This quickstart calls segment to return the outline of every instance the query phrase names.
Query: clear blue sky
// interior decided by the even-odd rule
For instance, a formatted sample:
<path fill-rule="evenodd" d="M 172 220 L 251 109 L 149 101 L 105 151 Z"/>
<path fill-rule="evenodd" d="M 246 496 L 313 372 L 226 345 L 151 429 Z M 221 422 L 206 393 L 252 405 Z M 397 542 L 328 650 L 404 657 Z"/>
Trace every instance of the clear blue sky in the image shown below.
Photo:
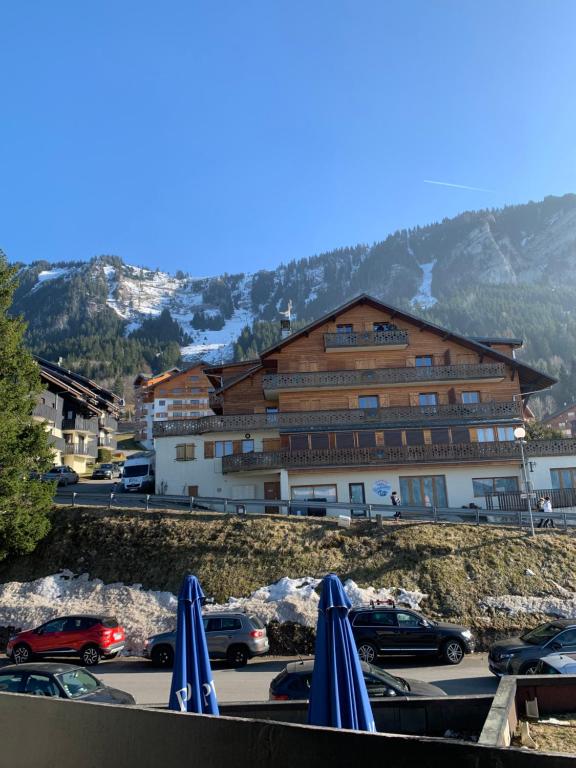
<path fill-rule="evenodd" d="M 254 270 L 341 246 L 380 240 L 396 228 L 434 221 L 466 209 L 497 206 L 576 190 L 576 2 L 572 0 L 185 0 L 97 0 L 4 0 L 0 9 L 2 43 L 0 157 L 0 245 L 12 261 L 87 259 L 100 253 L 117 254 L 132 263 L 202 274 Z M 423 180 L 436 180 L 494 190 L 486 192 L 427 184 Z"/>

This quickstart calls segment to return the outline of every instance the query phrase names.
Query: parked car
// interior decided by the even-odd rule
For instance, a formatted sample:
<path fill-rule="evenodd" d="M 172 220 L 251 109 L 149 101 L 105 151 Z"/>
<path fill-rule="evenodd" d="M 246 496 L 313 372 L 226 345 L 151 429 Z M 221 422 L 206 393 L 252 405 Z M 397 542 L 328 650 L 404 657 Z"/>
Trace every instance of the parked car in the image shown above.
<path fill-rule="evenodd" d="M 131 705 L 136 703 L 132 695 L 126 692 L 108 686 L 104 684 L 84 668 L 69 664 L 49 663 L 43 662 L 11 665 L 0 668 L 0 692 L 9 693 L 19 693 L 68 699 L 79 701 Z"/>
<path fill-rule="evenodd" d="M 361 662 L 362 670 L 370 698 L 393 697 L 419 697 L 424 696 L 431 697 L 446 696 L 445 692 L 435 685 L 416 680 L 400 678 L 366 662 Z M 289 663 L 271 682 L 269 690 L 269 700 L 308 700 L 311 685 L 314 663 L 313 659 Z"/>
<path fill-rule="evenodd" d="M 103 463 L 93 469 L 92 475 L 92 479 L 107 479 L 112 480 L 112 479 L 121 477 L 121 472 L 115 464 L 111 463 Z"/>
<path fill-rule="evenodd" d="M 69 616 L 53 619 L 35 629 L 21 632 L 9 639 L 6 652 L 15 664 L 27 663 L 34 657 L 67 656 L 79 656 L 84 665 L 89 666 L 97 664 L 101 658 L 110 659 L 115 658 L 125 646 L 125 631 L 114 617 L 89 615 L 90 616 Z"/>
<path fill-rule="evenodd" d="M 238 612 L 216 612 L 204 615 L 203 619 L 210 659 L 223 659 L 238 667 L 246 665 L 250 658 L 268 653 L 269 643 L 265 626 L 258 617 Z M 173 665 L 176 640 L 176 631 L 151 636 L 146 642 L 143 653 L 145 657 L 150 659 L 156 667 L 169 667 Z"/>
<path fill-rule="evenodd" d="M 535 674 L 540 675 L 553 675 L 557 674 L 568 675 L 576 675 L 576 653 L 567 654 L 559 653 L 543 657 L 538 663 L 536 667 Z"/>
<path fill-rule="evenodd" d="M 59 486 L 66 486 L 70 484 L 75 484 L 79 482 L 79 476 L 71 467 L 64 465 L 60 466 L 55 466 L 42 475 L 42 480 L 47 481 L 56 481 Z"/>
<path fill-rule="evenodd" d="M 436 655 L 449 664 L 460 664 L 465 654 L 474 652 L 475 643 L 472 633 L 467 627 L 436 621 L 425 617 L 414 610 L 376 605 L 368 607 L 352 609 L 349 616 L 360 659 L 371 664 L 380 656 L 390 656 L 407 655 L 415 656 Z"/>
<path fill-rule="evenodd" d="M 499 641 L 490 648 L 488 661 L 490 671 L 497 676 L 508 674 L 535 674 L 539 660 L 556 652 L 570 653 L 576 651 L 576 619 L 559 619 L 554 621 L 542 624 L 520 636 Z"/>

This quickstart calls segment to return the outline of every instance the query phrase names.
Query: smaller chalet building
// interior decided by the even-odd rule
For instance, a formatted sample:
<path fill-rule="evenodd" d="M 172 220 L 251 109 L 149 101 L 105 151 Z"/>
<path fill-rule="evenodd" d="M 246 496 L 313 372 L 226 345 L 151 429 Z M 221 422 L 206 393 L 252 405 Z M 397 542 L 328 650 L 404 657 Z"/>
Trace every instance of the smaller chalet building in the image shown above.
<path fill-rule="evenodd" d="M 89 465 L 95 463 L 99 447 L 115 450 L 118 420 L 122 401 L 120 397 L 87 378 L 41 358 L 35 357 L 40 369 L 40 377 L 45 388 L 39 396 L 32 415 L 34 419 L 44 423 L 50 435 L 50 442 L 54 449 L 54 464 L 66 464 L 81 474 L 86 472 Z"/>
<path fill-rule="evenodd" d="M 544 424 L 562 432 L 565 437 L 576 437 L 576 403 L 573 403 L 553 413 L 546 417 L 542 420 Z"/>
<path fill-rule="evenodd" d="M 168 420 L 154 424 L 157 481 L 167 493 L 247 499 L 291 499 L 298 503 L 313 500 L 387 504 L 394 489 L 405 504 L 459 507 L 473 502 L 484 507 L 488 495 L 522 490 L 520 447 L 514 438 L 514 429 L 523 424 L 528 393 L 549 387 L 555 380 L 515 359 L 514 352 L 523 343 L 517 339 L 465 338 L 363 294 L 264 351 L 258 359 L 203 369 L 215 388 L 210 400 L 215 415 L 196 419 Z M 576 466 L 576 440 L 537 441 L 526 444 L 533 488 L 554 488 L 554 473 Z"/>

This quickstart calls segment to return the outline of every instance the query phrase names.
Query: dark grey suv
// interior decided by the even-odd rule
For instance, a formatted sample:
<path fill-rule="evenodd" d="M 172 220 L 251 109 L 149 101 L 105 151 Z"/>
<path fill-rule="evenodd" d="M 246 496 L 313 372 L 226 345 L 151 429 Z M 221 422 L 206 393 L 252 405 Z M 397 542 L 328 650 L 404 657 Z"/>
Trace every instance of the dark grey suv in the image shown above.
<path fill-rule="evenodd" d="M 540 625 L 521 636 L 499 641 L 492 646 L 489 653 L 489 670 L 497 676 L 508 674 L 534 674 L 541 658 L 557 652 L 570 653 L 576 652 L 576 619 L 561 619 Z"/>
<path fill-rule="evenodd" d="M 265 626 L 257 616 L 240 613 L 225 612 L 219 613 L 214 612 L 203 616 L 210 659 L 223 659 L 235 666 L 244 666 L 250 658 L 267 653 L 269 649 L 269 643 Z M 176 632 L 172 631 L 149 637 L 145 644 L 143 655 L 151 660 L 154 665 L 160 667 L 169 667 L 173 665 L 176 640 Z"/>

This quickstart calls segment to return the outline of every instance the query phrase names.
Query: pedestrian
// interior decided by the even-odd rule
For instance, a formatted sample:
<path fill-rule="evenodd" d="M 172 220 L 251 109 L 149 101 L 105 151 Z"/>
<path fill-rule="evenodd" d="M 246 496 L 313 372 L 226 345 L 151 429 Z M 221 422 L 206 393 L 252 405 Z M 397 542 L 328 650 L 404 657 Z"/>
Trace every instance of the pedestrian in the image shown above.
<path fill-rule="evenodd" d="M 537 511 L 543 514 L 544 512 L 544 507 L 545 501 L 544 497 L 540 497 L 536 503 L 536 507 Z M 537 525 L 538 529 L 539 528 L 545 527 L 545 518 L 542 516 Z"/>
<path fill-rule="evenodd" d="M 544 527 L 550 527 L 554 528 L 554 521 L 552 517 L 553 510 L 551 500 L 549 496 L 544 496 L 544 502 L 543 511 L 546 516 L 544 524 Z"/>
<path fill-rule="evenodd" d="M 391 502 L 395 509 L 394 513 L 393 518 L 397 520 L 401 518 L 401 512 L 400 508 L 401 504 L 401 499 L 399 495 L 396 491 L 393 491 L 391 495 Z"/>

